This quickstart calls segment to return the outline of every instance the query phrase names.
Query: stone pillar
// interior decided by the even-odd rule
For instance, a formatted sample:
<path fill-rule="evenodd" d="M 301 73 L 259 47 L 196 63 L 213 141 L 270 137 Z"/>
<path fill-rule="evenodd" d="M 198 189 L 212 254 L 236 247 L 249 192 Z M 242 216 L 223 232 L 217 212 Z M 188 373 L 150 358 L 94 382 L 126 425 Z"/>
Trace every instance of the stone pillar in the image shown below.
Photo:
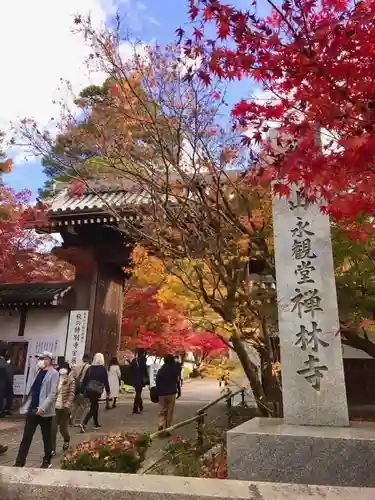
<path fill-rule="evenodd" d="M 373 475 L 375 464 L 375 425 L 364 423 L 349 424 L 343 367 L 329 221 L 328 217 L 321 212 L 319 204 L 309 204 L 302 198 L 298 188 L 294 188 L 290 199 L 273 198 L 273 213 L 280 341 L 284 413 L 285 420 L 273 418 L 256 418 L 228 432 L 228 478 L 288 483 L 342 486 L 375 486 Z"/>
<path fill-rule="evenodd" d="M 321 212 L 321 205 L 317 203 L 311 204 L 301 198 L 299 190 L 294 186 L 290 199 L 275 197 L 273 201 L 273 217 L 279 328 L 283 393 L 284 422 L 288 424 L 326 426 L 348 426 L 348 412 L 345 386 L 336 291 L 333 264 L 329 217 Z"/>

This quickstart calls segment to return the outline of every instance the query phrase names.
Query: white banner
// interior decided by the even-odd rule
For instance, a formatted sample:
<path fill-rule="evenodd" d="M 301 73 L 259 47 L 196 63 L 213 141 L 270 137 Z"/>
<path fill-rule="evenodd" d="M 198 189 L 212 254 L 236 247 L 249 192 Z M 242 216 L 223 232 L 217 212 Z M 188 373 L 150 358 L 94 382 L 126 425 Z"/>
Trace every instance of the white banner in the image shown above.
<path fill-rule="evenodd" d="M 150 387 L 154 387 L 156 384 L 156 377 L 158 372 L 162 365 L 154 363 L 155 364 L 150 365 L 149 367 L 149 371 Z"/>
<path fill-rule="evenodd" d="M 70 314 L 68 332 L 65 356 L 66 361 L 70 363 L 72 366 L 80 363 L 85 352 L 86 337 L 87 333 L 88 314 L 88 310 L 73 310 Z"/>

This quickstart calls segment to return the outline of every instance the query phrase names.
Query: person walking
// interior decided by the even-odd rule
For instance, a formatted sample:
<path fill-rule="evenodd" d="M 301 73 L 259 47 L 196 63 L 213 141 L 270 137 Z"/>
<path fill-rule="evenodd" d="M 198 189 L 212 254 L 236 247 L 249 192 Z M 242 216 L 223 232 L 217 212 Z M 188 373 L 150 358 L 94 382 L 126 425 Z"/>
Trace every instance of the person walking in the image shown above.
<path fill-rule="evenodd" d="M 108 373 L 104 365 L 105 363 L 103 354 L 97 353 L 94 357 L 92 364 L 88 369 L 84 378 L 82 386 L 83 393 L 90 403 L 90 408 L 83 421 L 79 426 L 81 430 L 81 433 L 85 433 L 87 425 L 92 417 L 94 421 L 94 429 L 98 429 L 102 427 L 99 423 L 99 401 L 105 389 L 106 393 L 106 397 L 110 398 L 110 390 L 108 377 Z"/>
<path fill-rule="evenodd" d="M 5 344 L 1 341 L 0 350 L 0 417 L 5 417 L 6 413 L 5 409 L 6 409 L 5 401 L 6 399 L 7 390 L 13 382 L 10 378 L 10 373 L 9 366 L 6 359 L 7 349 Z"/>
<path fill-rule="evenodd" d="M 20 413 L 26 415 L 26 419 L 23 436 L 19 449 L 15 464 L 16 467 L 24 467 L 31 444 L 37 427 L 40 426 L 44 445 L 44 456 L 41 468 L 50 468 L 53 449 L 52 442 L 52 421 L 55 414 L 55 407 L 59 375 L 52 365 L 53 357 L 52 353 L 46 351 L 37 355 L 38 361 L 37 365 L 38 371 L 31 385 L 31 388 L 24 405 L 20 408 Z"/>
<path fill-rule="evenodd" d="M 143 405 L 142 392 L 144 387 L 149 384 L 149 379 L 147 367 L 146 356 L 145 351 L 140 349 L 136 351 L 135 356 L 131 362 L 131 366 L 132 384 L 135 390 L 135 394 L 133 408 L 133 414 L 137 414 L 143 412 Z"/>
<path fill-rule="evenodd" d="M 167 355 L 164 359 L 164 364 L 159 370 L 156 376 L 156 390 L 158 395 L 160 408 L 159 417 L 159 424 L 158 431 L 169 428 L 172 424 L 176 398 L 177 394 L 177 399 L 181 396 L 180 375 L 180 367 L 172 355 Z"/>
<path fill-rule="evenodd" d="M 181 358 L 175 358 L 176 363 L 178 366 L 179 371 L 180 375 L 180 386 L 182 389 L 183 383 L 183 360 L 182 362 Z"/>
<path fill-rule="evenodd" d="M 116 357 L 112 357 L 109 364 L 108 371 L 108 376 L 110 389 L 110 393 L 112 398 L 112 408 L 115 408 L 120 391 L 121 381 L 121 371 L 119 363 Z M 106 403 L 106 409 L 109 410 L 110 408 L 110 400 L 107 396 Z"/>
<path fill-rule="evenodd" d="M 5 414 L 7 415 L 11 415 L 12 405 L 13 405 L 14 393 L 13 385 L 14 381 L 14 367 L 12 363 L 10 358 L 8 358 L 7 361 L 7 371 L 8 371 L 5 390 Z"/>
<path fill-rule="evenodd" d="M 82 359 L 82 363 L 73 367 L 72 369 L 72 373 L 75 379 L 76 385 L 76 393 L 73 407 L 70 419 L 72 425 L 79 426 L 82 422 L 83 415 L 86 410 L 88 405 L 88 401 L 83 392 L 82 387 L 85 376 L 90 365 L 91 358 L 89 354 L 85 354 Z"/>
<path fill-rule="evenodd" d="M 59 429 L 64 441 L 62 451 L 68 451 L 70 444 L 69 423 L 69 419 L 75 396 L 75 390 L 76 384 L 74 374 L 70 371 L 69 364 L 65 362 L 66 363 L 61 363 L 59 373 L 59 381 L 57 390 L 56 407 L 56 415 L 53 421 L 52 434 L 52 441 L 53 453 L 56 454 L 56 447 L 57 433 Z"/>

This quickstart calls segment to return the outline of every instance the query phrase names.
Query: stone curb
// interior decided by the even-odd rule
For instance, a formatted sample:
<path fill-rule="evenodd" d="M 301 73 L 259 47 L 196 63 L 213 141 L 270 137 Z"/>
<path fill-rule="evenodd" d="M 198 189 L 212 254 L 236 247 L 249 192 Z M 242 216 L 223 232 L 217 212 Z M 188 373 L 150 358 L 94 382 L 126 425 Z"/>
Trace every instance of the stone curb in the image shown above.
<path fill-rule="evenodd" d="M 356 500 L 375 500 L 375 488 L 346 488 L 323 486 L 312 486 L 223 480 L 189 478 L 181 477 L 128 475 L 122 474 L 76 472 L 57 470 L 23 469 L 16 469 L 5 467 L 0 467 L 0 499 L 6 500 L 78 500 L 149 500 L 208 500 L 212 499 L 223 500 Z"/>

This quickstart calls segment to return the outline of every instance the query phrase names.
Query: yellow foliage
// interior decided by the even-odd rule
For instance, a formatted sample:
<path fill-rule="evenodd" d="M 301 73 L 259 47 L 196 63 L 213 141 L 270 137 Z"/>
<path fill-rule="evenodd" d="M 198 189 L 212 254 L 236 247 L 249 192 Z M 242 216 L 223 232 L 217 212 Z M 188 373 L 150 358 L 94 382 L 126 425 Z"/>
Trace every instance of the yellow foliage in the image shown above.
<path fill-rule="evenodd" d="M 219 380 L 222 378 L 226 378 L 229 382 L 233 379 L 240 377 L 242 373 L 238 362 L 234 362 L 234 361 L 226 358 L 221 360 L 213 359 L 205 362 L 202 369 L 202 373 L 209 378 L 215 378 Z"/>
<path fill-rule="evenodd" d="M 160 301 L 175 305 L 177 309 L 182 309 L 195 328 L 219 333 L 228 339 L 232 331 L 231 325 L 226 325 L 220 316 L 211 309 L 197 293 L 197 287 L 194 292 L 184 285 L 184 281 L 188 281 L 189 267 L 196 264 L 191 262 L 175 271 L 181 275 L 182 281 L 177 275 L 168 273 L 163 262 L 155 256 L 151 256 L 145 248 L 138 246 L 133 250 L 132 259 L 132 275 L 136 285 L 140 287 L 153 286 L 160 287 L 157 296 Z M 207 268 L 207 289 L 209 289 L 209 272 Z"/>

